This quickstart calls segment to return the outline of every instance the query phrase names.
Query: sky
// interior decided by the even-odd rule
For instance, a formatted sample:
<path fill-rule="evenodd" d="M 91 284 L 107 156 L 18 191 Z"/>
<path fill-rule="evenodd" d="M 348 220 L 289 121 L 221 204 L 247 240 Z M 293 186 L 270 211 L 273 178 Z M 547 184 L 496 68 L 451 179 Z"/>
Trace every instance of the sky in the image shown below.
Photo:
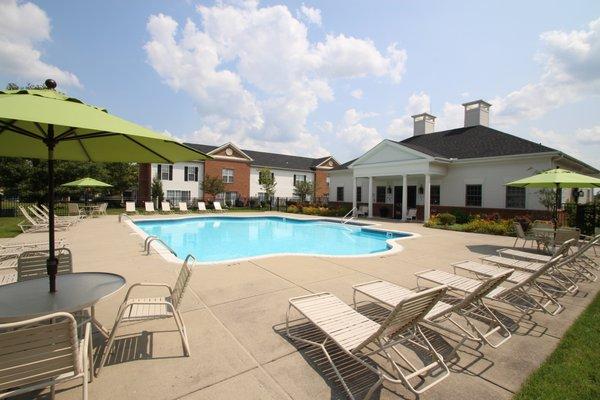
<path fill-rule="evenodd" d="M 104 0 L 100 1 L 0 0 L 0 85 L 39 83 L 50 77 L 58 81 L 58 89 L 91 104 L 105 106 L 109 112 L 189 142 L 218 145 L 231 141 L 242 148 L 316 157 L 331 154 L 340 162 L 355 158 L 384 139 L 400 140 L 412 135 L 412 115 L 426 111 L 436 116 L 436 131 L 463 126 L 463 103 L 481 98 L 492 104 L 489 126 L 561 150 L 600 169 L 600 1 L 377 1 L 204 1 Z"/>

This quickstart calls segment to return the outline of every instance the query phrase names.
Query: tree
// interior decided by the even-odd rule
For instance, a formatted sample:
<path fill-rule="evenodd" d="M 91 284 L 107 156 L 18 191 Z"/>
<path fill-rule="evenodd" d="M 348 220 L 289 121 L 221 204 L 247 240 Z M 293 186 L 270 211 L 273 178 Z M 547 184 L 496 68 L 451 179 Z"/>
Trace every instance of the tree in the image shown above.
<path fill-rule="evenodd" d="M 162 182 L 157 176 L 155 176 L 152 181 L 151 190 L 151 196 L 153 200 L 157 200 L 156 204 L 158 205 L 159 204 L 163 201 L 164 195 L 163 189 Z"/>
<path fill-rule="evenodd" d="M 294 186 L 294 195 L 298 197 L 299 197 L 301 202 L 305 202 L 307 196 L 313 193 L 313 186 L 312 182 L 308 181 L 298 181 Z"/>
<path fill-rule="evenodd" d="M 212 177 L 207 175 L 204 180 L 201 184 L 201 188 L 205 194 L 211 195 L 213 199 L 219 194 L 225 192 L 225 185 L 222 179 L 218 177 Z"/>
<path fill-rule="evenodd" d="M 556 206 L 556 193 L 555 189 L 543 188 L 538 191 L 539 201 L 548 211 L 552 211 Z"/>
<path fill-rule="evenodd" d="M 269 168 L 262 168 L 259 172 L 259 183 L 262 187 L 266 195 L 266 200 L 270 205 L 272 197 L 274 195 L 276 186 L 277 184 L 275 180 L 274 175 Z"/>
<path fill-rule="evenodd" d="M 122 195 L 123 192 L 136 186 L 138 181 L 138 168 L 136 163 L 106 163 L 105 166 L 106 182 L 112 185 L 112 189 Z"/>

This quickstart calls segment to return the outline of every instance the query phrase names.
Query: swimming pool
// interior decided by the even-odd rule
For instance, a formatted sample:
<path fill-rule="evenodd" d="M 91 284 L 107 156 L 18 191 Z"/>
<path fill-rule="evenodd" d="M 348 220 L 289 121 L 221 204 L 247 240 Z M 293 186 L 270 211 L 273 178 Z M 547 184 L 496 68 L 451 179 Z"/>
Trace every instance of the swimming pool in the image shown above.
<path fill-rule="evenodd" d="M 371 228 L 321 220 L 302 220 L 279 217 L 246 217 L 212 216 L 157 220 L 135 221 L 135 225 L 146 234 L 158 237 L 176 252 L 179 259 L 191 253 L 199 262 L 221 262 L 277 254 L 303 254 L 333 256 L 351 256 L 372 254 L 391 250 L 394 239 L 411 236 L 410 233 L 377 230 Z"/>

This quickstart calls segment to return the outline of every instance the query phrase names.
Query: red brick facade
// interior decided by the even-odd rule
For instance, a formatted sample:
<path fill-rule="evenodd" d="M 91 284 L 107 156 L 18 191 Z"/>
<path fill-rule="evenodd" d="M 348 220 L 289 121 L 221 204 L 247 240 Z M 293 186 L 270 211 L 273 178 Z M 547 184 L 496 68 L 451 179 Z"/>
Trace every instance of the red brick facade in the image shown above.
<path fill-rule="evenodd" d="M 208 176 L 222 178 L 222 169 L 230 169 L 234 170 L 234 176 L 233 183 L 225 183 L 225 192 L 237 192 L 239 196 L 246 198 L 249 197 L 250 187 L 250 161 L 228 161 L 216 159 L 204 161 L 204 173 L 205 177 Z M 205 193 L 205 200 L 214 200 L 211 198 L 209 199 Z"/>
<path fill-rule="evenodd" d="M 142 164 L 138 164 L 139 171 L 138 182 L 138 192 L 137 199 L 138 203 L 151 200 L 151 183 L 152 179 L 151 174 L 151 164 L 144 163 Z"/>
<path fill-rule="evenodd" d="M 327 182 L 327 178 L 329 174 L 329 170 L 315 169 L 315 192 L 316 197 L 324 197 L 328 195 L 329 191 L 329 187 Z"/>

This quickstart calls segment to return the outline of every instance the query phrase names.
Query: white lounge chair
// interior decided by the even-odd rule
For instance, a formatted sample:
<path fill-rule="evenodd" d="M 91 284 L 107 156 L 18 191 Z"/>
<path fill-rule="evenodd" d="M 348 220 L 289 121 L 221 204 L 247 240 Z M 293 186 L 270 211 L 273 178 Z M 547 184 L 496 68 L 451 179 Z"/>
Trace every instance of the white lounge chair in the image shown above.
<path fill-rule="evenodd" d="M 505 257 L 512 257 L 510 258 L 525 260 L 541 262 L 546 262 L 550 261 L 552 257 L 560 254 L 565 255 L 570 247 L 576 242 L 574 240 L 570 240 L 564 242 L 560 247 L 555 250 L 554 254 L 550 255 L 549 254 L 533 253 L 533 252 L 517 250 L 513 248 L 502 248 L 497 251 L 498 255 Z"/>
<path fill-rule="evenodd" d="M 47 241 L 43 242 L 9 242 L 0 244 L 0 260 L 12 258 L 17 258 L 22 252 L 30 250 L 37 250 L 39 251 L 48 250 L 48 242 Z M 64 247 L 65 243 L 63 238 L 59 238 L 55 242 L 56 247 Z"/>
<path fill-rule="evenodd" d="M 558 314 L 563 308 L 561 304 L 557 302 L 553 296 L 545 291 L 536 281 L 546 270 L 540 269 L 514 285 L 510 287 L 505 287 L 499 286 L 495 289 L 486 295 L 486 299 L 498 301 L 509 305 L 524 314 L 530 314 L 535 311 L 542 311 L 552 315 Z M 447 285 L 450 290 L 466 293 L 470 293 L 481 284 L 481 280 L 466 277 L 443 271 L 431 269 L 416 273 L 417 283 L 420 288 L 421 279 L 427 281 L 440 285 Z M 558 256 L 551 261 L 547 268 L 551 268 L 553 264 L 558 263 L 562 258 L 562 256 Z M 550 308 L 551 304 L 555 309 Z"/>
<path fill-rule="evenodd" d="M 145 202 L 145 212 L 148 213 L 155 213 L 154 204 L 153 202 Z"/>
<path fill-rule="evenodd" d="M 188 208 L 187 207 L 187 202 L 179 202 L 179 211 L 181 212 L 185 212 L 185 213 L 189 212 Z"/>
<path fill-rule="evenodd" d="M 136 283 L 130 286 L 125 298 L 118 311 L 115 323 L 109 337 L 108 342 L 97 371 L 97 375 L 105 364 L 112 348 L 117 332 L 121 324 L 125 322 L 137 322 L 151 320 L 168 318 L 172 317 L 175 321 L 180 334 L 183 348 L 185 356 L 189 356 L 190 352 L 188 339 L 183 319 L 179 309 L 188 284 L 192 275 L 195 259 L 192 255 L 188 255 L 183 264 L 176 282 L 173 287 L 163 283 Z M 168 290 L 169 296 L 146 298 L 130 298 L 133 289 L 141 287 L 162 287 Z"/>
<path fill-rule="evenodd" d="M 225 212 L 226 210 L 221 207 L 221 203 L 218 201 L 214 201 L 213 204 L 215 212 Z"/>
<path fill-rule="evenodd" d="M 47 276 L 47 269 L 46 264 L 49 254 L 47 250 L 44 251 L 35 250 L 31 251 L 25 251 L 18 257 L 17 266 L 17 282 L 34 279 Z M 72 273 L 73 267 L 72 252 L 68 249 L 63 247 L 63 248 L 56 249 L 56 256 L 58 260 L 58 268 L 57 273 L 58 275 Z"/>
<path fill-rule="evenodd" d="M 417 215 L 417 209 L 413 208 L 409 209 L 408 209 L 407 213 L 406 220 L 409 220 L 416 221 Z"/>
<path fill-rule="evenodd" d="M 199 202 L 198 203 L 198 211 L 201 213 L 206 213 L 207 211 L 205 202 L 201 201 Z"/>
<path fill-rule="evenodd" d="M 82 380 L 82 398 L 86 400 L 88 396 L 88 381 L 93 379 L 92 374 L 93 362 L 91 340 L 91 324 L 86 322 L 83 338 L 79 340 L 77 334 L 77 323 L 71 314 L 64 312 L 59 312 L 23 321 L 0 324 L 0 399 L 9 398 L 45 388 L 51 386 L 51 398 L 54 398 L 55 385 L 72 380 Z"/>
<path fill-rule="evenodd" d="M 331 341 L 352 358 L 377 375 L 379 379 L 370 389 L 365 398 L 370 398 L 376 389 L 385 381 L 402 384 L 413 393 L 421 394 L 450 375 L 441 355 L 437 353 L 421 330 L 419 323 L 441 298 L 447 289 L 444 285 L 407 296 L 396 305 L 385 320 L 380 324 L 361 314 L 332 294 L 328 293 L 320 293 L 291 298 L 286 316 L 286 334 L 293 339 L 320 348 L 327 358 L 349 397 L 354 398 L 341 373 L 329 353 L 327 346 Z M 316 343 L 312 337 L 305 337 L 292 334 L 290 330 L 290 315 L 293 308 L 325 334 L 325 340 Z M 416 345 L 426 353 L 429 364 L 419 369 L 409 362 L 407 366 L 399 364 L 390 354 L 390 349 L 405 361 L 407 360 L 397 346 L 406 342 Z M 431 382 L 417 389 L 413 382 L 413 378 L 423 379 L 433 371 L 437 373 Z M 373 363 L 375 357 L 382 357 L 385 362 L 383 368 Z M 413 369 L 411 373 L 405 374 L 404 368 Z"/>
<path fill-rule="evenodd" d="M 438 328 L 458 335 L 463 338 L 454 348 L 453 353 L 468 339 L 476 341 L 483 341 L 495 349 L 511 338 L 511 333 L 483 301 L 484 297 L 499 286 L 513 272 L 509 270 L 501 272 L 483 281 L 471 292 L 458 301 L 449 304 L 441 300 L 424 316 L 424 321 Z M 353 285 L 354 291 L 353 300 L 355 309 L 357 308 L 356 301 L 357 292 L 364 295 L 392 309 L 401 301 L 417 292 L 410 289 L 380 280 Z M 479 329 L 470 319 L 474 316 L 480 320 L 484 320 L 489 324 L 485 332 Z M 457 332 L 441 324 L 447 320 L 461 331 Z M 453 314 L 459 316 L 466 322 L 466 328 L 453 318 Z M 500 335 L 502 339 L 492 342 L 489 338 L 496 334 Z"/>
<path fill-rule="evenodd" d="M 23 232 L 32 232 L 47 231 L 49 227 L 48 223 L 35 218 L 28 213 L 23 206 L 19 206 L 21 213 L 26 220 L 27 221 L 22 221 L 17 224 Z M 68 227 L 66 225 L 57 223 L 55 221 L 55 230 L 64 230 Z"/>
<path fill-rule="evenodd" d="M 82 217 L 78 216 L 60 216 L 54 215 L 55 223 L 67 225 L 72 225 L 81 220 Z M 35 215 L 40 217 L 44 222 L 48 222 L 49 218 L 49 213 L 46 211 L 47 207 L 39 207 L 36 205 L 30 206 L 31 212 L 36 211 Z"/>
<path fill-rule="evenodd" d="M 161 204 L 161 211 L 166 213 L 170 213 L 172 212 L 170 204 L 168 201 L 162 201 Z"/>
<path fill-rule="evenodd" d="M 135 206 L 135 202 L 126 202 L 125 205 L 125 212 L 128 213 L 137 213 L 136 207 Z"/>

